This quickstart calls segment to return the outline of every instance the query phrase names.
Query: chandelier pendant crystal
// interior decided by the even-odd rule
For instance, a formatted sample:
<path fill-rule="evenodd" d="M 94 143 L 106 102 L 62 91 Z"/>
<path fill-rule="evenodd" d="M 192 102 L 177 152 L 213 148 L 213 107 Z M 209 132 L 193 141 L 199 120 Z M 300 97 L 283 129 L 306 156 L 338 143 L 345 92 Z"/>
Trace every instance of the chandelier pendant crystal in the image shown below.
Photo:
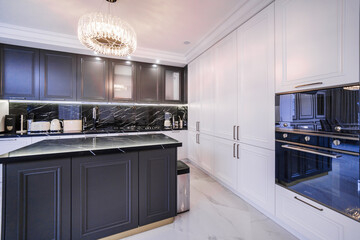
<path fill-rule="evenodd" d="M 96 52 L 104 55 L 119 56 L 127 56 L 133 53 L 136 49 L 137 45 L 136 34 L 133 28 L 126 22 L 120 19 L 119 17 L 104 13 L 98 12 L 83 15 L 79 20 L 78 25 L 78 37 L 81 43 L 88 48 Z M 116 0 L 108 0 L 106 1 L 112 2 L 116 2 Z"/>

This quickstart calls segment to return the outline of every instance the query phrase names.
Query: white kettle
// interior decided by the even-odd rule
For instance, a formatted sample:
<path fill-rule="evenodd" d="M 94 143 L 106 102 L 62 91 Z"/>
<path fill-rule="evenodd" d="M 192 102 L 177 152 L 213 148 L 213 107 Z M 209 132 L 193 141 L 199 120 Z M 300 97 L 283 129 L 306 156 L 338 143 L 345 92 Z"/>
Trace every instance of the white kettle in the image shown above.
<path fill-rule="evenodd" d="M 60 132 L 61 130 L 60 120 L 56 119 L 53 119 L 50 124 L 50 131 L 53 132 Z"/>

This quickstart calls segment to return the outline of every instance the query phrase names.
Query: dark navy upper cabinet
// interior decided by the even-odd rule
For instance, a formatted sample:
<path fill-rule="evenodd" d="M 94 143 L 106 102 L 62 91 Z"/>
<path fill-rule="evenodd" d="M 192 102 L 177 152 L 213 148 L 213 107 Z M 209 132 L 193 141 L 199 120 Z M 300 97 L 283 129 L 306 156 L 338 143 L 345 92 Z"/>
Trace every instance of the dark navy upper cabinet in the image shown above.
<path fill-rule="evenodd" d="M 72 165 L 72 240 L 85 239 L 97 239 L 122 232 L 138 226 L 138 153 L 117 154 L 80 157 L 73 158 Z"/>
<path fill-rule="evenodd" d="M 176 176 L 177 178 L 176 169 L 176 148 L 167 149 L 143 151 L 139 152 L 139 225 L 141 226 L 176 216 Z"/>
<path fill-rule="evenodd" d="M 71 219 L 71 209 L 70 204 L 71 200 L 70 183 L 70 159 L 59 159 L 48 161 L 38 161 L 7 164 L 5 167 L 5 218 L 4 231 L 2 239 L 10 240 L 15 239 L 27 239 L 31 240 L 44 239 L 53 239 L 57 240 L 66 239 L 70 239 Z"/>
<path fill-rule="evenodd" d="M 163 82 L 162 67 L 154 64 L 139 63 L 137 70 L 137 98 L 138 102 L 146 103 L 147 102 L 155 102 L 157 103 L 163 101 Z"/>
<path fill-rule="evenodd" d="M 128 61 L 124 61 L 120 60 L 110 59 L 109 62 L 109 102 L 136 102 L 136 67 L 135 63 Z"/>
<path fill-rule="evenodd" d="M 48 51 L 43 51 L 43 49 L 40 53 L 40 100 L 76 100 L 76 55 L 71 54 L 67 53 Z"/>
<path fill-rule="evenodd" d="M 179 103 L 183 102 L 184 82 L 184 72 L 182 68 L 178 68 L 174 67 L 164 66 L 163 77 L 164 81 L 164 85 L 163 90 L 164 102 L 173 103 Z"/>
<path fill-rule="evenodd" d="M 78 56 L 78 61 L 77 93 L 77 100 L 88 101 L 97 101 L 99 102 L 104 101 L 104 102 L 108 101 L 108 60 L 105 58 L 96 57 L 88 56 Z"/>
<path fill-rule="evenodd" d="M 1 62 L 2 64 L 1 81 L 2 97 L 8 99 L 19 99 L 30 100 L 39 99 L 39 50 L 37 49 L 13 46 L 8 45 L 4 45 L 1 49 Z"/>

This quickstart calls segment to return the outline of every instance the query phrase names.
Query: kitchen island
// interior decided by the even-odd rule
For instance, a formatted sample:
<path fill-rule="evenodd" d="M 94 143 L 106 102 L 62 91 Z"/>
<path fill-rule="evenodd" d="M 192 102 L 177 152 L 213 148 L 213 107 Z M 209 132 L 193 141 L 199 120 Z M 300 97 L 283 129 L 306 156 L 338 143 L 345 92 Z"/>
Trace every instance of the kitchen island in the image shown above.
<path fill-rule="evenodd" d="M 6 156 L 0 157 L 0 163 L 4 163 L 2 218 L 2 239 L 97 239 L 120 233 L 117 238 L 155 226 L 171 222 L 176 214 L 176 150 L 183 144 L 162 134 L 148 134 L 111 137 L 49 140 L 45 140 L 11 152 Z"/>

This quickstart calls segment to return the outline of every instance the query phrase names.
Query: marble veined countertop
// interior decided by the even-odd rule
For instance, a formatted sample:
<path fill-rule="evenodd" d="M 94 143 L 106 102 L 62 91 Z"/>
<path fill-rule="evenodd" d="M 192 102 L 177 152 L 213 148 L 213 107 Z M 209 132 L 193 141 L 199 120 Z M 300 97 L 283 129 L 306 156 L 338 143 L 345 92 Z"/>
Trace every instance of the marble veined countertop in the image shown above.
<path fill-rule="evenodd" d="M 32 160 L 50 159 L 60 157 L 67 157 L 89 155 L 96 155 L 110 153 L 114 153 L 146 150 L 176 147 L 182 146 L 182 143 L 174 139 L 163 134 L 148 134 L 144 135 L 129 135 L 125 136 L 103 137 L 71 138 L 73 139 L 58 139 L 46 140 L 32 144 L 0 156 L 0 163 L 7 163 Z"/>

